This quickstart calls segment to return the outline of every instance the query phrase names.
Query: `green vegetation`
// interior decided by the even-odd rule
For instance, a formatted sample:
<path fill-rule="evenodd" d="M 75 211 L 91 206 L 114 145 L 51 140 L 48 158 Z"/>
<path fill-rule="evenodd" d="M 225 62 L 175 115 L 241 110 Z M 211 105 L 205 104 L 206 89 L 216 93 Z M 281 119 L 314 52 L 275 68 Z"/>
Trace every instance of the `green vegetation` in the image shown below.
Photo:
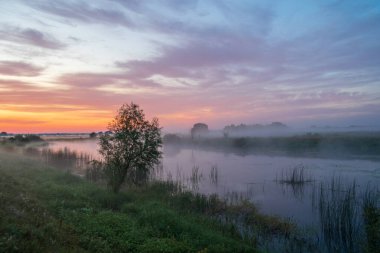
<path fill-rule="evenodd" d="M 64 172 L 45 167 L 38 161 L 0 153 L 0 251 L 5 252 L 159 252 L 255 252 L 252 241 L 241 239 L 235 227 L 229 223 L 222 224 L 206 215 L 218 212 L 224 208 L 223 203 L 214 198 L 208 198 L 204 196 L 187 193 L 173 195 L 179 188 L 173 183 L 153 183 L 143 187 L 133 187 L 119 193 L 108 192 L 103 186 L 88 182 L 80 178 Z M 274 224 L 281 224 L 278 222 L 269 221 Z"/>
<path fill-rule="evenodd" d="M 160 148 L 162 143 L 161 134 L 158 119 L 154 118 L 151 122 L 145 119 L 144 111 L 137 105 L 132 103 L 130 104 L 124 104 L 119 110 L 113 121 L 109 125 L 108 130 L 113 134 L 106 134 L 100 137 L 100 153 L 103 157 L 105 163 L 104 168 L 105 173 L 109 186 L 114 192 L 118 192 L 125 181 L 131 184 L 141 184 L 146 182 L 153 167 L 160 162 L 161 154 Z"/>

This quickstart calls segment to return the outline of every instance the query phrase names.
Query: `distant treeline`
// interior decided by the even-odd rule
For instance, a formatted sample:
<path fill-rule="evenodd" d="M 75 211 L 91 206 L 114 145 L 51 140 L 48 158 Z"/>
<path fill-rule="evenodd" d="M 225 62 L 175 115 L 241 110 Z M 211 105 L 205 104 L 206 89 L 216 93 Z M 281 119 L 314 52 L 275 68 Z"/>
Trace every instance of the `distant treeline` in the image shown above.
<path fill-rule="evenodd" d="M 367 133 L 357 133 L 313 134 L 306 134 L 290 136 L 276 137 L 236 137 L 214 138 L 203 138 L 193 139 L 186 137 L 181 137 L 173 135 L 168 135 L 164 137 L 164 144 L 175 144 L 200 148 L 204 148 L 223 151 L 228 151 L 240 153 L 271 153 L 291 155 L 308 155 L 320 157 L 349 156 L 376 156 L 380 157 L 380 132 Z"/>
<path fill-rule="evenodd" d="M 40 142 L 44 141 L 40 136 L 32 134 L 25 135 L 19 134 L 13 136 L 3 140 L 3 142 L 12 143 L 20 144 L 32 142 Z"/>
<path fill-rule="evenodd" d="M 224 131 L 225 133 L 236 132 L 246 132 L 260 130 L 270 130 L 274 129 L 278 130 L 279 129 L 284 129 L 288 127 L 284 124 L 280 122 L 273 122 L 273 123 L 265 125 L 261 124 L 257 124 L 247 125 L 246 124 L 234 125 L 235 124 L 229 125 L 224 127 Z"/>

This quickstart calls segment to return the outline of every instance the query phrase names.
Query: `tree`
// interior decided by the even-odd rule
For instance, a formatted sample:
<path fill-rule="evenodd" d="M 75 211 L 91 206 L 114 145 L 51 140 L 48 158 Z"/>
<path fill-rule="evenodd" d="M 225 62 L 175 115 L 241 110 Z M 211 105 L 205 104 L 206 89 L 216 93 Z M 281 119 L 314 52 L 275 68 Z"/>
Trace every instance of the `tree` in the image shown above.
<path fill-rule="evenodd" d="M 136 104 L 131 103 L 129 104 L 124 104 L 119 110 L 113 121 L 109 124 L 107 133 L 100 137 L 100 154 L 103 156 L 105 165 L 105 175 L 108 181 L 108 184 L 114 192 L 118 192 L 125 181 L 138 185 L 146 182 L 154 165 L 158 164 L 162 154 L 160 148 L 162 144 L 161 131 L 157 117 L 150 121 L 146 120 L 143 110 Z"/>
<path fill-rule="evenodd" d="M 207 124 L 203 123 L 196 123 L 191 130 L 191 135 L 192 139 L 206 135 L 208 132 L 209 131 L 208 128 Z"/>

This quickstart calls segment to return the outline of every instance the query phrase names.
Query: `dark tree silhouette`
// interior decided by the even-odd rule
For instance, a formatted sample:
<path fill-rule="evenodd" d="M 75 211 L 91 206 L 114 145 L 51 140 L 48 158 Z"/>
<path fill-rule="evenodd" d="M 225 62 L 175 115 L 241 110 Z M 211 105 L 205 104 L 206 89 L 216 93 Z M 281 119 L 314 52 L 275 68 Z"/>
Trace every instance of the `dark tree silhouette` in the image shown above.
<path fill-rule="evenodd" d="M 114 192 L 118 192 L 125 181 L 134 184 L 140 184 L 145 183 L 151 171 L 155 164 L 158 164 L 161 157 L 161 152 L 160 148 L 162 144 L 161 133 L 157 117 L 150 121 L 146 120 L 143 110 L 136 104 L 132 103 L 130 104 L 124 104 L 119 110 L 113 121 L 109 124 L 107 133 L 100 137 L 100 152 L 104 159 L 105 165 L 105 174 L 109 185 Z"/>

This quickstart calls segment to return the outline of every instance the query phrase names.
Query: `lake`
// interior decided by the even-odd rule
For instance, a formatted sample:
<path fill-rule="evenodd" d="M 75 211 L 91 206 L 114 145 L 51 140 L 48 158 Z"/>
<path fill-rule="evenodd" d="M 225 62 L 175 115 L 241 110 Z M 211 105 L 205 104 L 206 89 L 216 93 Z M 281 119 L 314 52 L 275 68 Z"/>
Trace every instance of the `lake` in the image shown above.
<path fill-rule="evenodd" d="M 364 160 L 358 160 L 324 159 L 316 158 L 261 155 L 242 155 L 204 150 L 166 146 L 163 148 L 162 169 L 157 171 L 156 175 L 159 179 L 179 181 L 190 190 L 206 194 L 216 194 L 229 201 L 248 200 L 256 204 L 262 213 L 278 216 L 295 221 L 297 224 L 308 227 L 312 227 L 319 222 L 319 216 L 314 205 L 316 193 L 321 184 L 329 184 L 333 178 L 338 179 L 344 184 L 355 182 L 358 191 L 364 191 L 368 184 L 375 186 L 380 185 L 380 161 Z M 49 142 L 49 149 L 56 151 L 67 148 L 73 151 L 86 153 L 99 160 L 97 140 L 94 140 L 56 141 Z M 283 183 L 279 181 L 293 172 L 295 167 L 303 171 L 305 178 L 310 179 L 305 184 L 297 185 Z"/>

